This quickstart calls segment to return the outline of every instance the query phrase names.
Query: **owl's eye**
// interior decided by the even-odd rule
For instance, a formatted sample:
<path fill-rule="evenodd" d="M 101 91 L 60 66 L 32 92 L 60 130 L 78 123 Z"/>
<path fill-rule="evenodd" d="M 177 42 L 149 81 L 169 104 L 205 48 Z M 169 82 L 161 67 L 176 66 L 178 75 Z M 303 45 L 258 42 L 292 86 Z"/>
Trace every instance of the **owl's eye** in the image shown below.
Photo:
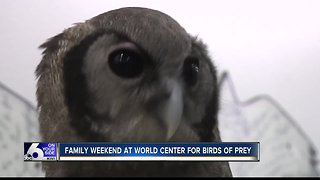
<path fill-rule="evenodd" d="M 183 76 L 186 83 L 191 86 L 195 85 L 198 79 L 198 74 L 200 69 L 199 68 L 199 60 L 196 58 L 192 57 L 188 57 L 185 61 L 184 63 L 183 70 Z"/>
<path fill-rule="evenodd" d="M 138 53 L 128 49 L 122 49 L 114 51 L 110 54 L 109 59 L 109 65 L 112 71 L 117 75 L 124 78 L 134 78 L 139 76 L 143 72 L 144 64 L 142 56 Z"/>

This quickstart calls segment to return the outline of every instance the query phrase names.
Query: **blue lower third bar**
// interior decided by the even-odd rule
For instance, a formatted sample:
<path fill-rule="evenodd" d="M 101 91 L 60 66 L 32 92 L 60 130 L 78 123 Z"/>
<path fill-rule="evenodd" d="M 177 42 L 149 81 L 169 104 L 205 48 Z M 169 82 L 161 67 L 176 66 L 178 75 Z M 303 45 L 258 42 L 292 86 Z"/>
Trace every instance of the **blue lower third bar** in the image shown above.
<path fill-rule="evenodd" d="M 62 161 L 259 161 L 260 154 L 260 146 L 259 142 L 224 142 L 222 143 L 58 143 L 59 151 L 58 159 Z"/>

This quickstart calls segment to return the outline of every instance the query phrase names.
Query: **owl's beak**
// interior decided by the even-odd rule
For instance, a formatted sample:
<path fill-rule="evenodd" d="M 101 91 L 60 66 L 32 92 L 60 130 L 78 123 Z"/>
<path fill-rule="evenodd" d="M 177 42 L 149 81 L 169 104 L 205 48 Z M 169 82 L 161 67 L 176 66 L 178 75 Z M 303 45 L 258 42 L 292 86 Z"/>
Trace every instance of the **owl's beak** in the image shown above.
<path fill-rule="evenodd" d="M 166 137 L 168 141 L 172 136 L 173 136 L 177 129 L 181 121 L 183 110 L 183 94 L 181 85 L 175 80 L 169 79 L 168 78 L 165 84 L 166 88 L 169 92 L 171 92 L 163 107 L 162 112 L 163 112 L 162 116 L 163 120 L 167 127 L 167 132 Z"/>

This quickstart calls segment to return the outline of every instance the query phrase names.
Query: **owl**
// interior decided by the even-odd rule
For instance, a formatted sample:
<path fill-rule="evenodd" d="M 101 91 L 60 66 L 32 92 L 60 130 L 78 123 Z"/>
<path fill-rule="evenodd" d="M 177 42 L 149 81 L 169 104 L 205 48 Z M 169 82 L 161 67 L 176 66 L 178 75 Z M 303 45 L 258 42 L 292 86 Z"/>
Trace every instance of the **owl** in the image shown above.
<path fill-rule="evenodd" d="M 219 107 L 219 97 L 216 70 L 209 56 L 204 43 L 192 36 L 171 17 L 159 11 L 145 8 L 133 7 L 128 7 L 105 12 L 82 23 L 78 23 L 50 39 L 39 47 L 44 49 L 42 59 L 36 70 L 37 79 L 37 98 L 39 113 L 40 130 L 43 141 L 50 142 L 135 142 L 220 142 L 217 114 Z M 232 176 L 228 162 L 141 161 L 137 162 L 129 161 L 99 162 L 43 162 L 43 168 L 47 177 L 76 176 L 163 176 Z"/>

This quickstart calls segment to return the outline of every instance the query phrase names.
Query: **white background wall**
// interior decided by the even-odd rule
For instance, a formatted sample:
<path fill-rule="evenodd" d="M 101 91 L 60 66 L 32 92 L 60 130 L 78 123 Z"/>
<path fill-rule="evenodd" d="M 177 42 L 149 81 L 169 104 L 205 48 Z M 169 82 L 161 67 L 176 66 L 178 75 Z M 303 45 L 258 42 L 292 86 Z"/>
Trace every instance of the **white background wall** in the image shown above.
<path fill-rule="evenodd" d="M 210 0 L 206 1 L 196 0 L 191 1 L 185 0 L 178 1 L 168 0 L 142 0 L 138 1 L 130 0 L 39 0 L 0 0 L 0 81 L 8 86 L 35 104 L 36 81 L 34 71 L 41 58 L 41 52 L 37 47 L 48 38 L 53 36 L 76 22 L 81 22 L 92 17 L 109 10 L 126 6 L 141 6 L 156 9 L 168 14 L 178 21 L 187 31 L 194 35 L 198 35 L 208 44 L 210 52 L 220 72 L 224 70 L 230 71 L 240 97 L 244 100 L 258 94 L 268 94 L 275 98 L 292 116 L 317 146 L 320 151 L 320 135 L 319 131 L 320 123 L 320 7 L 320 1 L 314 0 L 228 0 L 222 1 Z"/>

